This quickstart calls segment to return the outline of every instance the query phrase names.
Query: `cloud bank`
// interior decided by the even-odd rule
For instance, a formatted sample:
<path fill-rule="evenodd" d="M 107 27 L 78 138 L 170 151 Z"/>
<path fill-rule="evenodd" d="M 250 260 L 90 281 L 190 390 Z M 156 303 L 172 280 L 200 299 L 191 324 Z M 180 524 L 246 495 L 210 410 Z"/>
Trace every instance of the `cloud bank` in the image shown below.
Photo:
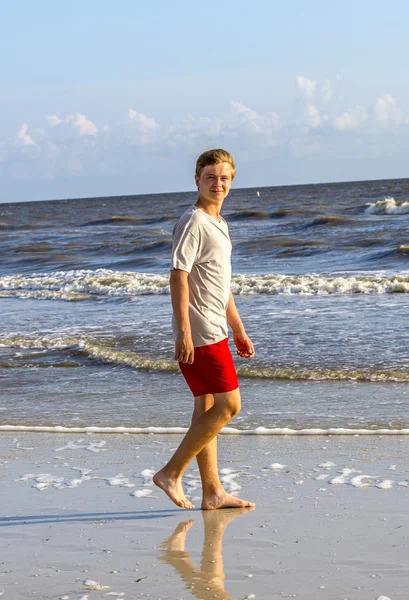
<path fill-rule="evenodd" d="M 157 116 L 138 111 L 138 107 L 131 107 L 124 113 L 121 121 L 116 123 L 99 123 L 91 115 L 78 112 L 71 114 L 45 114 L 38 123 L 28 124 L 23 117 L 12 138 L 0 141 L 0 180 L 5 181 L 22 180 L 31 178 L 48 180 L 59 177 L 88 176 L 106 176 L 119 177 L 137 172 L 161 172 L 171 161 L 193 156 L 210 147 L 227 147 L 243 161 L 262 160 L 323 160 L 361 159 L 369 161 L 373 158 L 405 158 L 409 128 L 409 118 L 389 91 L 373 99 L 371 106 L 342 106 L 341 97 L 336 91 L 340 85 L 338 79 L 318 81 L 299 74 L 294 81 L 294 94 L 288 114 L 279 114 L 274 110 L 260 111 L 236 98 L 215 117 L 187 115 L 177 121 L 161 122 Z"/>

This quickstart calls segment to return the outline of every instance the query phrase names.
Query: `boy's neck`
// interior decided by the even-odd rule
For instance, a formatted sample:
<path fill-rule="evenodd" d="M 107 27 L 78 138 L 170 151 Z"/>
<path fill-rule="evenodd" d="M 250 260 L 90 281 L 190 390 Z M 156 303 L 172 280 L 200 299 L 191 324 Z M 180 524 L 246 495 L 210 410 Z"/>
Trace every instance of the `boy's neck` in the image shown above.
<path fill-rule="evenodd" d="M 223 201 L 219 203 L 213 203 L 204 199 L 199 195 L 197 202 L 195 204 L 196 207 L 202 210 L 209 215 L 219 221 L 220 219 L 220 212 L 222 207 Z"/>

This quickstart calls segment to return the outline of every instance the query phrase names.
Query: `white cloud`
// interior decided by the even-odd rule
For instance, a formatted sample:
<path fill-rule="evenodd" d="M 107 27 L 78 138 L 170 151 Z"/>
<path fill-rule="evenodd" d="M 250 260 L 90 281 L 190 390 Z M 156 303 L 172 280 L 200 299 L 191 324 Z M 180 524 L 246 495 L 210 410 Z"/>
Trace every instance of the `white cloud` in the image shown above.
<path fill-rule="evenodd" d="M 297 76 L 296 79 L 297 84 L 299 88 L 305 92 L 307 98 L 312 98 L 315 92 L 317 82 L 306 77 L 302 76 Z"/>
<path fill-rule="evenodd" d="M 371 161 L 374 156 L 401 156 L 405 151 L 409 120 L 392 94 L 385 94 L 364 106 L 359 105 L 347 110 L 341 98 L 333 94 L 333 85 L 338 89 L 336 78 L 316 82 L 304 77 L 297 77 L 297 85 L 303 92 L 301 102 L 299 97 L 285 121 L 275 112 L 260 111 L 237 100 L 231 102 L 224 112 L 210 116 L 188 115 L 160 125 L 154 116 L 149 116 L 130 108 L 124 116 L 126 122 L 97 126 L 82 113 L 41 115 L 42 122 L 49 123 L 45 130 L 23 122 L 16 134 L 0 143 L 0 161 L 7 161 L 5 178 L 25 178 L 28 173 L 35 178 L 69 177 L 78 174 L 93 176 L 102 172 L 111 177 L 130 175 L 135 167 L 135 161 L 139 161 L 142 170 L 157 160 L 164 165 L 179 153 L 193 155 L 208 147 L 227 147 L 238 156 L 284 156 L 300 157 L 313 156 L 318 159 L 350 159 L 354 151 Z M 341 135 L 345 131 L 349 131 L 350 135 Z M 308 98 L 314 94 L 314 101 Z"/>
<path fill-rule="evenodd" d="M 331 81 L 329 80 L 325 80 L 321 90 L 322 95 L 324 102 L 328 102 L 332 99 L 333 95 L 333 85 Z"/>
<path fill-rule="evenodd" d="M 364 127 L 369 126 L 375 131 L 380 128 L 388 129 L 392 129 L 404 124 L 408 121 L 404 116 L 396 100 L 392 95 L 388 93 L 378 98 L 371 109 L 367 110 L 358 104 L 354 109 L 345 112 L 334 119 L 333 123 L 335 130 L 357 130 Z"/>
<path fill-rule="evenodd" d="M 247 107 L 243 104 L 237 101 L 232 101 L 231 104 L 233 110 L 237 115 L 242 116 L 245 121 L 255 121 L 258 117 L 257 112 Z"/>
<path fill-rule="evenodd" d="M 339 131 L 346 130 L 355 130 L 366 124 L 368 120 L 368 115 L 366 110 L 362 106 L 358 105 L 355 108 L 349 111 L 345 112 L 334 119 L 334 128 Z"/>
<path fill-rule="evenodd" d="M 321 123 L 321 119 L 320 114 L 316 106 L 310 103 L 306 106 L 305 113 L 305 121 L 308 127 L 310 128 L 314 128 L 320 125 Z"/>
<path fill-rule="evenodd" d="M 233 119 L 231 125 L 232 127 L 236 127 L 239 125 L 243 126 L 247 131 L 255 133 L 262 133 L 269 135 L 280 128 L 280 123 L 279 115 L 274 112 L 268 112 L 263 114 L 259 114 L 254 110 L 237 101 L 232 101 L 231 104 L 233 111 Z"/>
<path fill-rule="evenodd" d="M 131 125 L 127 131 L 126 137 L 131 145 L 146 145 L 157 140 L 160 133 L 160 125 L 156 122 L 154 118 L 150 117 L 131 108 L 128 111 L 128 115 Z"/>
<path fill-rule="evenodd" d="M 57 115 L 53 114 L 54 115 L 46 115 L 46 117 L 50 125 L 53 126 L 59 125 L 62 121 L 61 120 Z"/>
<path fill-rule="evenodd" d="M 398 104 L 391 94 L 388 93 L 377 99 L 373 108 L 373 113 L 375 121 L 385 126 L 395 126 L 401 124 L 403 119 L 402 112 L 398 105 Z"/>
<path fill-rule="evenodd" d="M 29 134 L 27 133 L 28 129 L 28 125 L 27 123 L 23 123 L 18 130 L 16 134 L 16 138 L 18 142 L 25 146 L 29 146 L 31 145 L 36 146 L 36 144 Z"/>
<path fill-rule="evenodd" d="M 74 119 L 70 115 L 69 119 L 78 130 L 80 136 L 94 136 L 98 133 L 98 129 L 96 125 L 90 120 L 86 119 L 85 115 L 81 114 L 82 113 L 77 113 Z"/>
<path fill-rule="evenodd" d="M 146 132 L 150 130 L 154 130 L 160 128 L 159 124 L 152 118 L 142 113 L 138 113 L 135 109 L 128 109 L 128 116 L 131 121 L 137 124 L 138 130 Z"/>

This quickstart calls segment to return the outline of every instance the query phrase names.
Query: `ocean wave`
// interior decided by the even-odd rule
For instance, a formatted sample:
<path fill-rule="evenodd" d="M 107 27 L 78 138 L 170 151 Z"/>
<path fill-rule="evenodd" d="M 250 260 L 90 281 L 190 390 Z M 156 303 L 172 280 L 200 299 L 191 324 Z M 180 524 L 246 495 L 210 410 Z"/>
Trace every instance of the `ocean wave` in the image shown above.
<path fill-rule="evenodd" d="M 115 225 L 124 223 L 126 224 L 130 222 L 132 223 L 139 222 L 139 220 L 137 217 L 123 216 L 115 216 L 115 215 L 108 218 L 92 221 L 86 222 L 81 225 L 85 227 L 89 226 L 108 225 Z"/>
<path fill-rule="evenodd" d="M 366 206 L 365 213 L 370 214 L 390 215 L 399 214 L 409 214 L 409 202 L 407 201 L 401 203 L 397 203 L 393 197 L 387 197 L 383 200 L 378 201 L 375 203 L 368 203 L 364 206 Z"/>
<path fill-rule="evenodd" d="M 174 360 L 158 359 L 129 350 L 122 350 L 102 342 L 75 336 L 68 337 L 58 336 L 19 336 L 7 335 L 0 338 L 0 347 L 10 348 L 40 350 L 62 350 L 74 351 L 77 356 L 80 354 L 98 362 L 130 367 L 135 369 L 162 372 L 175 372 L 179 371 L 178 364 Z M 357 368 L 331 369 L 310 368 L 306 369 L 276 366 L 268 366 L 256 363 L 251 366 L 237 365 L 237 372 L 240 377 L 251 379 L 314 381 L 344 381 L 367 382 L 409 382 L 409 372 L 394 370 L 375 371 Z M 34 355 L 31 361 L 25 360 L 19 367 L 39 367 Z M 69 361 L 65 360 L 61 366 L 77 366 Z M 10 363 L 0 363 L 0 368 L 10 368 Z M 40 357 L 43 362 L 41 366 L 46 366 L 44 353 Z M 53 354 L 50 366 L 55 366 L 56 362 Z"/>
<path fill-rule="evenodd" d="M 10 297 L 79 301 L 101 298 L 127 298 L 142 295 L 158 295 L 170 293 L 168 276 L 137 272 L 124 272 L 105 269 L 87 270 L 59 271 L 45 274 L 35 273 L 31 274 L 9 275 L 0 277 L 0 297 Z M 258 275 L 244 274 L 236 274 L 232 276 L 231 287 L 234 294 L 239 295 L 269 294 L 308 295 L 386 294 L 409 293 L 409 275 L 374 276 L 368 275 L 340 276 L 308 275 L 292 276 L 277 274 Z M 407 254 L 406 246 L 401 246 L 399 253 Z"/>
<path fill-rule="evenodd" d="M 169 276 L 133 272 L 123 272 L 104 269 L 96 270 L 84 270 L 58 271 L 45 274 L 35 273 L 31 274 L 11 275 L 0 277 L 0 297 L 16 296 L 26 298 L 73 300 L 88 300 L 93 297 L 125 297 L 150 294 L 169 294 Z"/>
<path fill-rule="evenodd" d="M 280 208 L 270 214 L 271 218 L 275 219 L 279 219 L 288 217 L 296 213 L 294 212 L 297 212 L 293 209 Z"/>
<path fill-rule="evenodd" d="M 347 219 L 347 218 L 334 215 L 324 215 L 314 219 L 310 222 L 303 226 L 305 228 L 324 225 L 337 226 L 337 225 L 350 224 L 355 223 L 351 219 Z"/>
<path fill-rule="evenodd" d="M 243 435 L 286 436 L 291 435 L 324 436 L 335 435 L 354 436 L 358 435 L 365 436 L 409 435 L 409 429 L 405 428 L 399 429 L 355 429 L 339 427 L 337 428 L 309 428 L 299 430 L 288 428 L 274 428 L 258 427 L 254 429 L 241 429 L 230 427 L 224 427 L 219 433 L 223 435 Z M 78 433 L 83 434 L 88 433 L 111 434 L 163 434 L 167 435 L 180 434 L 185 434 L 188 429 L 183 427 L 159 427 L 155 426 L 141 427 L 128 427 L 124 426 L 110 427 L 87 426 L 81 427 L 73 427 L 61 425 L 52 426 L 36 425 L 0 425 L 0 432 L 27 432 L 68 433 Z"/>
<path fill-rule="evenodd" d="M 259 294 L 319 295 L 345 294 L 381 294 L 404 293 L 409 292 L 409 276 L 404 275 L 380 276 L 372 276 L 366 275 L 358 276 L 330 276 L 312 275 L 290 276 L 277 274 L 265 275 L 249 275 L 234 275 L 232 279 L 232 290 L 234 294 L 246 295 Z"/>
<path fill-rule="evenodd" d="M 270 218 L 270 214 L 264 211 L 258 210 L 242 210 L 240 211 L 234 212 L 228 215 L 228 221 L 233 220 L 233 221 L 237 220 L 258 219 L 266 219 Z"/>

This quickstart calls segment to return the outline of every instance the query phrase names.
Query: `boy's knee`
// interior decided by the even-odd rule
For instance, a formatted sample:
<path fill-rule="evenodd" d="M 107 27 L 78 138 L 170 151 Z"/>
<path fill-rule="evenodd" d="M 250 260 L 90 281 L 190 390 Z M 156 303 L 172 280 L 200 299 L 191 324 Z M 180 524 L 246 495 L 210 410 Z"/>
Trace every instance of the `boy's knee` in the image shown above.
<path fill-rule="evenodd" d="M 239 389 L 227 393 L 219 396 L 225 396 L 221 400 L 221 406 L 224 416 L 226 420 L 230 420 L 236 416 L 240 412 L 241 408 L 241 398 L 240 394 Z"/>

